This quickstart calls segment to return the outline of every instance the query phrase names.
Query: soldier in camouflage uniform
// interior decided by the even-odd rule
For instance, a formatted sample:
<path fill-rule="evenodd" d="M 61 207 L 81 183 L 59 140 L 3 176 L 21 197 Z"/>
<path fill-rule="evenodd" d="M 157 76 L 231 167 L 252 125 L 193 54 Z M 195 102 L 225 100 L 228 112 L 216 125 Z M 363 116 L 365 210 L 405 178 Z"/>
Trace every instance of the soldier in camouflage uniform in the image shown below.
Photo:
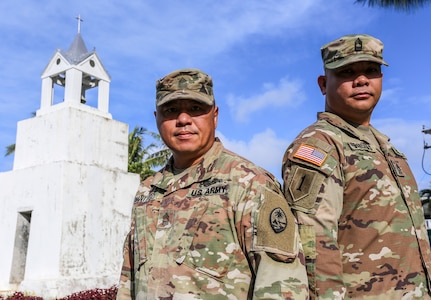
<path fill-rule="evenodd" d="M 214 136 L 219 112 L 214 100 L 211 77 L 195 69 L 184 69 L 170 73 L 156 83 L 156 121 L 161 137 L 173 154 L 167 165 L 153 176 L 141 183 L 133 205 L 131 230 L 126 239 L 124 247 L 124 260 L 117 299 L 228 299 L 232 300 L 257 299 L 308 299 L 308 284 L 303 253 L 296 221 L 282 192 L 281 186 L 271 174 L 247 160 L 225 149 L 219 139 Z"/>
<path fill-rule="evenodd" d="M 389 142 L 389 138 L 370 125 L 371 114 L 381 95 L 382 85 L 381 65 L 387 65 L 382 56 L 383 48 L 381 41 L 368 35 L 347 35 L 323 46 L 321 50 L 326 75 L 319 76 L 318 83 L 322 93 L 326 97 L 325 112 L 319 113 L 317 122 L 302 131 L 288 148 L 283 159 L 283 170 L 284 192 L 297 217 L 306 260 L 311 299 L 429 299 L 431 258 L 428 238 L 418 188 L 405 156 Z"/>

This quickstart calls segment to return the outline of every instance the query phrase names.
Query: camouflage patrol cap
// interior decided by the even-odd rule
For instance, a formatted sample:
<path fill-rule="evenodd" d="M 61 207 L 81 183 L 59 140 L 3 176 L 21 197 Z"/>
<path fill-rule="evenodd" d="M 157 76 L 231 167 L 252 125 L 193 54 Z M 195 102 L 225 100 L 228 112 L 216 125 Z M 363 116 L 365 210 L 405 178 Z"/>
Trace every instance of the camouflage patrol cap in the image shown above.
<path fill-rule="evenodd" d="M 384 61 L 382 56 L 383 50 L 383 43 L 378 39 L 366 34 L 353 34 L 349 35 L 343 36 L 321 47 L 321 53 L 324 67 L 328 69 L 334 69 L 353 63 L 363 61 L 369 61 L 374 62 L 388 66 L 388 64 Z"/>
<path fill-rule="evenodd" d="M 181 69 L 172 72 L 164 77 L 158 80 L 156 84 L 156 106 L 159 106 L 173 100 L 182 99 L 189 99 L 198 101 L 208 105 L 214 105 L 213 85 L 211 77 L 198 69 Z"/>

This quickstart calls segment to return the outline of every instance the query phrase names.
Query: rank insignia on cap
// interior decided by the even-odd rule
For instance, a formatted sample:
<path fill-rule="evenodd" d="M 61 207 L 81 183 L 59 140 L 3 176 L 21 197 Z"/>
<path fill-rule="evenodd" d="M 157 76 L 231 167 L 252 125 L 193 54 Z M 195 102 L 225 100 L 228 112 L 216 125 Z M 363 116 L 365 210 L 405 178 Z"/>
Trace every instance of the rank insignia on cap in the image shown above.
<path fill-rule="evenodd" d="M 270 221 L 271 227 L 274 231 L 275 233 L 279 233 L 285 230 L 287 226 L 287 219 L 286 215 L 283 210 L 279 207 L 277 207 L 272 210 L 270 214 Z"/>
<path fill-rule="evenodd" d="M 355 51 L 362 51 L 363 49 L 362 44 L 362 40 L 360 38 L 357 38 L 356 42 L 355 40 Z"/>
<path fill-rule="evenodd" d="M 301 144 L 297 151 L 295 152 L 294 157 L 309 162 L 318 166 L 321 166 L 325 160 L 327 156 L 327 154 L 320 150 L 314 147 L 309 145 Z"/>

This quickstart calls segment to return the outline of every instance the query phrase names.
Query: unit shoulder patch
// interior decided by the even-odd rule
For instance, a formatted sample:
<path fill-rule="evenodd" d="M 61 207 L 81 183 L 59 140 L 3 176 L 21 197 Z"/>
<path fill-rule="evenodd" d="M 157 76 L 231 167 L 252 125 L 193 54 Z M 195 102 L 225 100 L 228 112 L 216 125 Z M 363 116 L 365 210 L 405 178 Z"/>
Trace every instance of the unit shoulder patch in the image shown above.
<path fill-rule="evenodd" d="M 288 201 L 291 203 L 294 209 L 298 209 L 302 211 L 310 213 L 315 209 L 317 195 L 326 176 L 320 172 L 296 165 L 292 167 L 292 170 L 287 180 L 286 185 L 288 189 L 288 192 L 286 196 Z"/>
<path fill-rule="evenodd" d="M 295 234 L 297 226 L 293 215 L 286 199 L 282 195 L 269 190 L 265 191 L 265 200 L 257 216 L 258 220 L 256 227 L 256 236 L 255 249 L 271 253 L 280 254 L 290 258 L 295 257 L 297 251 Z"/>

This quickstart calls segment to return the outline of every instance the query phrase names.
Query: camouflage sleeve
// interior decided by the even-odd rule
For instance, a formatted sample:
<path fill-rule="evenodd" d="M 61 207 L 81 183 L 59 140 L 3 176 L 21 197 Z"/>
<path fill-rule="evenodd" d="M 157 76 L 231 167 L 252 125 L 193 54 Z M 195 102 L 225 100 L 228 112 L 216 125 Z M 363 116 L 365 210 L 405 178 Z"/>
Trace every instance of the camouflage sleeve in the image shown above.
<path fill-rule="evenodd" d="M 133 262 L 133 258 L 131 255 L 131 249 L 132 241 L 131 237 L 132 235 L 129 231 L 129 233 L 126 237 L 124 244 L 123 253 L 123 265 L 121 271 L 120 280 L 116 299 L 118 300 L 135 299 L 132 298 L 133 292 L 133 285 L 132 287 L 133 280 L 132 278 L 133 274 L 132 270 Z"/>
<path fill-rule="evenodd" d="M 292 208 L 298 221 L 301 240 L 303 244 L 310 290 L 310 298 L 315 299 L 343 299 L 346 290 L 343 282 L 341 254 L 337 240 L 338 232 L 338 223 L 343 205 L 343 194 L 342 173 L 337 159 L 333 155 L 333 146 L 319 142 L 306 144 L 296 143 L 290 146 L 283 160 L 283 167 L 284 193 Z M 310 148 L 315 157 L 308 155 Z M 309 149 L 302 148 L 309 147 Z"/>
<path fill-rule="evenodd" d="M 134 203 L 131 214 L 131 223 L 130 230 L 125 239 L 123 249 L 123 263 L 120 276 L 120 280 L 116 300 L 136 299 L 135 290 L 135 270 L 137 265 L 138 267 L 140 256 L 135 254 L 139 252 L 140 247 L 146 247 L 142 244 L 143 242 L 136 240 L 136 224 L 140 224 L 140 220 L 136 218 L 137 216 L 136 211 L 139 206 L 142 205 L 140 200 L 149 194 L 151 188 L 151 184 L 154 179 L 154 176 L 150 176 L 141 182 L 136 193 Z"/>
<path fill-rule="evenodd" d="M 278 186 L 273 184 L 274 182 L 270 180 L 267 183 L 261 196 L 261 204 L 258 210 L 254 211 L 254 217 L 255 223 L 253 240 L 251 250 L 253 257 L 254 265 L 256 276 L 254 287 L 253 299 L 308 299 L 308 284 L 302 248 L 299 237 L 298 226 L 287 202 L 282 193 L 277 181 Z"/>

